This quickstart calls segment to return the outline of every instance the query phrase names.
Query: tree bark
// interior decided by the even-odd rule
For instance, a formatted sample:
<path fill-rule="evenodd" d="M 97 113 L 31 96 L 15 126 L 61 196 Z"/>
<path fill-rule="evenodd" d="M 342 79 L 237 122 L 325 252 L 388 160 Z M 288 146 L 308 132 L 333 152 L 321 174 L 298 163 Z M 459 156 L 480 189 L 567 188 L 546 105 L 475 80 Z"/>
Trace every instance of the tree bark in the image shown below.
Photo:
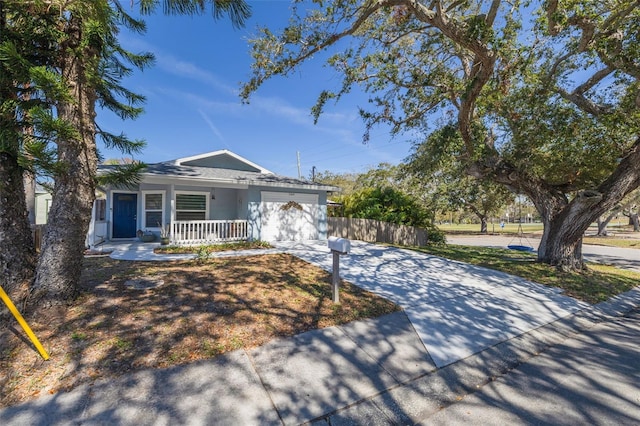
<path fill-rule="evenodd" d="M 633 232 L 640 232 L 640 222 L 639 213 L 637 212 L 633 213 L 629 212 L 631 213 L 622 213 L 629 218 L 629 225 L 633 225 Z"/>
<path fill-rule="evenodd" d="M 614 216 L 610 215 L 604 221 L 600 218 L 597 219 L 597 236 L 607 236 L 608 234 L 607 227 L 613 217 Z"/>
<path fill-rule="evenodd" d="M 489 178 L 508 187 L 517 193 L 525 194 L 534 204 L 542 219 L 544 227 L 543 234 L 538 251 L 538 261 L 552 265 L 564 270 L 581 270 L 585 268 L 582 252 L 582 237 L 589 226 L 601 216 L 615 208 L 622 199 L 640 186 L 640 136 L 611 174 L 596 189 L 581 191 L 571 201 L 565 196 L 566 191 L 536 180 L 497 158 L 490 158 L 470 165 L 468 172 L 471 176 Z"/>
<path fill-rule="evenodd" d="M 60 102 L 56 105 L 58 117 L 71 124 L 77 131 L 75 137 L 57 139 L 58 159 L 64 166 L 61 172 L 56 174 L 52 204 L 49 214 L 49 221 L 44 237 L 34 285 L 32 303 L 39 305 L 48 305 L 66 303 L 78 295 L 85 239 L 89 226 L 92 204 L 95 197 L 95 177 L 97 166 L 97 152 L 95 142 L 95 109 L 96 95 L 95 90 L 86 77 L 87 67 L 92 66 L 97 59 L 97 53 L 89 46 L 81 47 L 82 24 L 78 18 L 71 16 L 65 30 L 69 40 L 61 44 L 60 66 L 63 77 L 67 84 L 74 100 L 73 102 Z"/>
<path fill-rule="evenodd" d="M 23 297 L 20 291 L 22 283 L 30 283 L 34 276 L 35 262 L 35 254 L 31 230 L 26 212 L 25 197 L 22 169 L 19 165 L 15 156 L 6 151 L 0 153 L 0 243 L 0 284 L 12 299 Z"/>
<path fill-rule="evenodd" d="M 15 105 L 5 108 L 5 102 L 17 100 L 15 76 L 9 75 L 2 68 L 0 78 L 0 134 L 0 198 L 0 284 L 14 302 L 22 298 L 22 284 L 30 284 L 33 279 L 36 259 L 31 230 L 26 212 L 25 193 L 23 178 L 23 170 L 18 161 L 20 151 L 19 126 L 16 122 Z M 0 40 L 4 41 L 4 33 L 6 29 L 7 21 L 3 2 L 0 0 Z M 5 313 L 4 304 L 0 303 L 0 317 Z"/>
<path fill-rule="evenodd" d="M 600 216 L 597 220 L 598 231 L 597 232 L 597 236 L 606 236 L 608 235 L 607 228 L 608 225 L 613 218 L 620 212 L 619 207 L 618 207 L 613 210 L 610 213 L 603 221 Z"/>
<path fill-rule="evenodd" d="M 481 216 L 480 218 L 481 224 L 481 228 L 480 233 L 484 234 L 488 233 L 488 229 L 487 220 L 486 216 Z"/>

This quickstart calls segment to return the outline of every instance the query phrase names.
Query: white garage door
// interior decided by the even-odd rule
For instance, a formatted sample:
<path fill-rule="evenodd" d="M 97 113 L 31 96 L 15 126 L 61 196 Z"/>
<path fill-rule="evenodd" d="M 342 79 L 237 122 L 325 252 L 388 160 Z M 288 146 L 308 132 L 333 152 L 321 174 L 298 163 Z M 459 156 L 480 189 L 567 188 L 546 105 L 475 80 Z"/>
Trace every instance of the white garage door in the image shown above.
<path fill-rule="evenodd" d="M 318 238 L 317 224 L 318 220 L 318 194 L 312 194 L 270 192 L 262 191 L 261 196 L 261 240 L 268 241 L 292 241 L 313 240 Z"/>

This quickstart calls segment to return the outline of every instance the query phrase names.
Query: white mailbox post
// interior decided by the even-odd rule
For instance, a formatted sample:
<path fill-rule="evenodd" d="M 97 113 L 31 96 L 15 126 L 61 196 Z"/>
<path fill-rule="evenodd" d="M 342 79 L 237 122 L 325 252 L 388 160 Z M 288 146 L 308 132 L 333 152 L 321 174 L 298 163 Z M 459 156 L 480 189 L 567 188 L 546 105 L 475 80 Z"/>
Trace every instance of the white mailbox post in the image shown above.
<path fill-rule="evenodd" d="M 350 241 L 347 239 L 335 237 L 329 237 L 328 242 L 328 248 L 332 251 L 333 257 L 332 291 L 332 299 L 333 303 L 339 303 L 339 256 L 350 253 Z"/>

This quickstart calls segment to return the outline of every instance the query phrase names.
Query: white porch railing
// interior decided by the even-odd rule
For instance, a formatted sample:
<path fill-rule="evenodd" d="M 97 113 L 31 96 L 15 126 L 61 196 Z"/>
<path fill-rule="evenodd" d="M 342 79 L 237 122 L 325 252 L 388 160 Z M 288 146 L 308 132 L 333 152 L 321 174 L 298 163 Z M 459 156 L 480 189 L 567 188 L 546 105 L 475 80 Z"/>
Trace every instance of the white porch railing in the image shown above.
<path fill-rule="evenodd" d="M 208 244 L 213 243 L 241 241 L 245 241 L 248 237 L 248 228 L 246 220 L 201 220 L 197 221 L 175 221 L 171 223 L 171 230 L 170 239 L 172 244 L 183 245 Z"/>

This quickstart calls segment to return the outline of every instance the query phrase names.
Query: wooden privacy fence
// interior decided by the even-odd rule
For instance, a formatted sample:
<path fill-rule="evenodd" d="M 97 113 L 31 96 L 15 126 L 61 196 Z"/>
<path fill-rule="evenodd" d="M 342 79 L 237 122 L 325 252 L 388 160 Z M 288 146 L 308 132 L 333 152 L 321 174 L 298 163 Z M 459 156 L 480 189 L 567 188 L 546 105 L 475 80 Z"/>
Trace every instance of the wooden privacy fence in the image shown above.
<path fill-rule="evenodd" d="M 409 246 L 423 246 L 427 244 L 428 240 L 428 234 L 426 230 L 416 227 L 400 225 L 374 220 L 367 219 L 336 217 L 328 217 L 328 235 L 338 237 L 364 241 L 369 242 L 377 242 Z"/>
<path fill-rule="evenodd" d="M 42 243 L 42 239 L 44 232 L 45 225 L 32 225 L 31 230 L 32 228 L 32 234 L 34 243 L 34 247 L 36 251 L 39 251 L 41 247 Z"/>

